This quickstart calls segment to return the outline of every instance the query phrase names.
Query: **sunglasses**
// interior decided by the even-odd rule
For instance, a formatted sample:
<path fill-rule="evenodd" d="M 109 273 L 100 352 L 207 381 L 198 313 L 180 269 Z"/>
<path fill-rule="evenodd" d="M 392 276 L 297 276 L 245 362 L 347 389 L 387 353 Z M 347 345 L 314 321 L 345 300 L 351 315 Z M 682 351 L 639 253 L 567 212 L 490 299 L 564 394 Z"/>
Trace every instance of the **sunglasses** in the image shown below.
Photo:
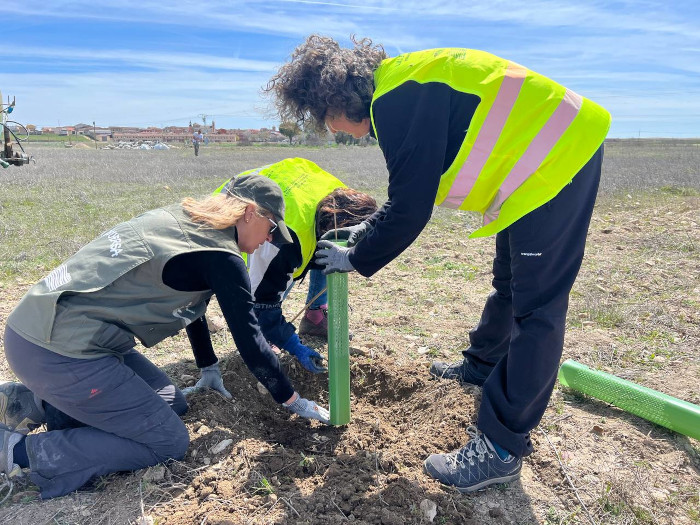
<path fill-rule="evenodd" d="M 272 225 L 268 233 L 268 234 L 272 234 L 273 233 L 277 230 L 278 226 L 278 224 L 274 221 L 268 217 L 266 217 L 267 219 L 271 224 Z"/>

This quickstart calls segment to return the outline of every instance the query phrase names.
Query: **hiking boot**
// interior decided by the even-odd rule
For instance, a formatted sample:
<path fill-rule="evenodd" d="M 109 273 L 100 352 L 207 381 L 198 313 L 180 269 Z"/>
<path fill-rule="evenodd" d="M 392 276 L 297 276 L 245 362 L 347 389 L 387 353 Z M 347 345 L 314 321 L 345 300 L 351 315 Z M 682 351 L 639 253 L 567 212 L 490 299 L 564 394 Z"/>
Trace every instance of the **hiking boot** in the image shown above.
<path fill-rule="evenodd" d="M 41 405 L 41 401 L 37 399 L 33 392 L 21 383 L 15 382 L 5 382 L 0 385 L 0 424 L 15 432 L 25 434 L 45 423 L 45 412 Z"/>
<path fill-rule="evenodd" d="M 523 459 L 510 455 L 505 459 L 501 459 L 490 440 L 473 426 L 466 429 L 471 438 L 469 442 L 462 448 L 447 454 L 433 454 L 424 461 L 424 468 L 427 474 L 444 484 L 454 486 L 461 493 L 472 492 L 493 484 L 504 483 L 518 479 Z"/>
<path fill-rule="evenodd" d="M 461 384 L 470 384 L 479 386 L 483 386 L 486 378 L 478 376 L 469 368 L 467 358 L 464 358 L 462 361 L 451 363 L 436 361 L 431 364 L 429 371 L 430 375 L 438 379 L 449 379 L 456 380 Z"/>
<path fill-rule="evenodd" d="M 310 309 L 306 311 L 299 325 L 299 335 L 305 335 L 317 337 L 327 338 L 328 332 L 327 305 L 323 305 L 317 309 Z"/>
<path fill-rule="evenodd" d="M 0 472 L 4 473 L 8 479 L 15 477 L 21 473 L 21 469 L 13 460 L 14 448 L 17 443 L 19 443 L 24 436 L 18 432 L 14 432 L 2 425 L 0 425 Z"/>

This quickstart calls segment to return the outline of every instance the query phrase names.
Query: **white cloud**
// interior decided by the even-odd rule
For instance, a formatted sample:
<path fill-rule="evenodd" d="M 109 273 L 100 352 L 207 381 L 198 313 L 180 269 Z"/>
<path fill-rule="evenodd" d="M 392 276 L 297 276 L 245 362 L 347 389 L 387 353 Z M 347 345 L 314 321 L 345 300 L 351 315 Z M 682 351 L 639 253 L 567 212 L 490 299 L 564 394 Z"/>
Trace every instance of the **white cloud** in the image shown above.
<path fill-rule="evenodd" d="M 166 123 L 182 124 L 202 113 L 242 117 L 260 121 L 267 121 L 259 108 L 263 104 L 257 94 L 269 75 L 256 73 L 230 73 L 218 75 L 214 78 L 209 74 L 193 71 L 186 73 L 175 71 L 124 75 L 120 73 L 101 73 L 52 75 L 42 74 L 10 74 L 3 77 L 5 93 L 18 95 L 17 107 L 13 116 L 16 120 L 41 125 L 71 124 L 81 121 L 96 121 L 102 125 L 142 125 Z M 233 118 L 219 119 L 221 127 L 234 127 Z"/>
<path fill-rule="evenodd" d="M 182 1 L 169 3 L 150 1 L 123 0 L 117 5 L 106 6 L 86 0 L 42 2 L 30 0 L 4 7 L 5 12 L 43 18 L 89 19 L 160 25 L 178 25 L 258 32 L 277 35 L 300 36 L 318 32 L 346 37 L 349 33 L 367 34 L 371 31 L 379 31 L 389 23 L 393 25 L 414 25 L 418 33 L 425 19 L 478 23 L 489 22 L 521 25 L 525 27 L 570 27 L 596 31 L 607 30 L 678 34 L 697 39 L 700 32 L 696 24 L 688 20 L 682 6 L 673 12 L 665 2 L 648 3 L 645 10 L 633 5 L 620 7 L 620 3 L 540 0 L 533 0 L 526 3 L 510 0 L 497 0 L 487 3 L 463 3 L 450 0 L 409 0 L 398 3 L 393 0 L 357 3 L 302 0 L 286 0 L 266 2 Z"/>
<path fill-rule="evenodd" d="M 20 58 L 29 58 L 50 61 L 59 59 L 64 63 L 77 63 L 89 65 L 100 64 L 116 69 L 127 64 L 132 67 L 145 67 L 155 69 L 181 69 L 185 68 L 204 69 L 209 68 L 236 71 L 263 71 L 268 72 L 278 66 L 275 62 L 217 56 L 208 54 L 173 52 L 151 52 L 143 51 L 136 46 L 131 49 L 95 49 L 91 50 L 74 47 L 61 47 L 41 48 L 23 47 L 13 47 L 11 53 L 13 59 Z"/>

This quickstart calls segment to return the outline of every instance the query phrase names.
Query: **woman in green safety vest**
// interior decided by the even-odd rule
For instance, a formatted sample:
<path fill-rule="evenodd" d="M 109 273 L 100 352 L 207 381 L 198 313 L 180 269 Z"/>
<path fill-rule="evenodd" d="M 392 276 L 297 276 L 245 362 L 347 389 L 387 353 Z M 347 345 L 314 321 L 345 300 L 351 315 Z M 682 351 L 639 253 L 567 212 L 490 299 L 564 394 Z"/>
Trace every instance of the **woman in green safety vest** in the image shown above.
<path fill-rule="evenodd" d="M 285 221 L 293 241 L 287 244 L 267 243 L 248 256 L 248 264 L 257 317 L 263 334 L 270 343 L 294 355 L 305 368 L 313 373 L 325 372 L 320 354 L 301 343 L 292 323 L 286 321 L 280 305 L 295 282 L 309 274 L 308 307 L 300 323 L 299 335 L 327 337 L 327 309 L 326 278 L 312 259 L 318 239 L 333 228 L 359 224 L 377 210 L 376 200 L 368 194 L 349 188 L 345 184 L 310 160 L 299 158 L 287 158 L 275 163 L 241 173 L 237 177 L 254 174 L 269 178 L 280 186 L 285 200 Z M 232 179 L 219 186 L 218 191 L 226 191 Z"/>
<path fill-rule="evenodd" d="M 32 481 L 39 486 L 43 499 L 72 493 L 93 478 L 118 471 L 136 470 L 185 455 L 189 442 L 188 431 L 180 416 L 188 410 L 184 395 L 170 379 L 134 347 L 136 338 L 147 348 L 185 329 L 202 376 L 197 386 L 211 388 L 229 398 L 204 317 L 209 300 L 215 295 L 242 358 L 256 379 L 266 387 L 275 401 L 302 417 L 329 423 L 328 411 L 296 393 L 278 360 L 261 333 L 255 316 L 248 273 L 240 252 L 251 253 L 274 238 L 279 245 L 293 241 L 284 221 L 285 205 L 281 189 L 272 179 L 250 174 L 236 179 L 225 192 L 199 200 L 188 198 L 177 204 L 142 214 L 103 233 L 34 285 L 9 315 L 4 336 L 4 349 L 8 363 L 21 382 L 0 384 L 0 471 L 11 478 L 27 467 Z M 44 423 L 49 431 L 25 434 Z"/>
<path fill-rule="evenodd" d="M 603 142 L 610 125 L 610 114 L 598 104 L 521 65 L 483 51 L 453 48 L 424 50 L 387 58 L 384 50 L 367 39 L 353 40 L 354 48 L 346 49 L 330 38 L 313 35 L 297 48 L 265 88 L 273 96 L 282 120 L 295 120 L 361 137 L 369 133 L 378 140 L 389 171 L 388 201 L 376 214 L 359 225 L 338 232 L 349 240 L 347 248 L 321 240 L 316 262 L 325 265 L 325 273 L 355 271 L 369 277 L 409 247 L 431 218 L 433 204 L 480 213 L 484 222 L 470 237 L 496 235 L 492 293 L 488 298 L 478 326 L 470 332 L 470 347 L 463 351 L 463 359 L 455 364 L 433 363 L 432 376 L 484 386 L 477 426 L 468 430 L 471 439 L 459 450 L 429 456 L 423 464 L 428 475 L 465 493 L 519 477 L 523 456 L 532 453 L 531 432 L 543 415 L 553 388 L 563 344 L 568 295 L 579 270 L 601 171 Z"/>

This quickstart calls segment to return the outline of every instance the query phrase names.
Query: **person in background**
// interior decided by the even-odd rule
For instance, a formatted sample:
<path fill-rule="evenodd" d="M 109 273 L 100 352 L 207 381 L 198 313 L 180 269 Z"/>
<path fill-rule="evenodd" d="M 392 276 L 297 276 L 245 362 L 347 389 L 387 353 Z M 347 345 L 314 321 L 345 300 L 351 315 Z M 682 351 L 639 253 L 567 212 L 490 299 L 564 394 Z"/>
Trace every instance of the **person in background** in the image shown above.
<path fill-rule="evenodd" d="M 249 271 L 256 312 L 262 332 L 268 341 L 294 355 L 305 368 L 315 374 L 325 371 L 321 361 L 321 355 L 302 344 L 293 324 L 286 321 L 281 308 L 282 302 L 296 282 L 309 275 L 309 286 L 306 302 L 309 306 L 299 325 L 299 334 L 327 338 L 327 309 L 326 278 L 313 260 L 317 242 L 323 235 L 335 228 L 359 224 L 377 211 L 377 202 L 370 195 L 352 189 L 311 161 L 303 158 L 288 158 L 272 164 L 244 172 L 240 176 L 253 173 L 271 179 L 281 187 L 284 196 L 286 213 L 285 221 L 294 242 L 282 244 L 275 242 L 265 244 L 248 257 Z M 223 184 L 217 191 L 225 191 L 235 178 Z"/>
<path fill-rule="evenodd" d="M 329 411 L 297 394 L 258 327 L 248 274 L 241 253 L 252 253 L 267 241 L 290 244 L 293 240 L 284 222 L 285 207 L 281 189 L 269 178 L 253 175 L 236 178 L 223 193 L 200 200 L 185 198 L 182 203 L 142 214 L 103 233 L 33 286 L 9 315 L 4 336 L 6 360 L 21 382 L 0 385 L 0 471 L 11 478 L 28 467 L 31 480 L 39 486 L 43 498 L 57 497 L 74 491 L 96 476 L 143 468 L 171 459 L 183 459 L 189 443 L 189 434 L 180 417 L 188 408 L 183 394 L 156 365 L 134 349 L 136 338 L 148 348 L 186 328 L 203 381 L 230 399 L 223 382 L 219 365 L 203 316 L 210 298 L 215 295 L 241 356 L 253 375 L 267 388 L 274 400 L 303 417 L 329 423 Z M 45 423 L 48 431 L 26 435 L 32 429 Z"/>
<path fill-rule="evenodd" d="M 354 271 L 369 277 L 409 247 L 430 220 L 433 204 L 481 213 L 484 223 L 471 237 L 496 236 L 492 294 L 488 297 L 479 324 L 470 334 L 470 346 L 457 364 L 435 362 L 429 371 L 435 377 L 484 386 L 476 427 L 467 429 L 471 439 L 457 451 L 430 455 L 423 464 L 428 475 L 465 493 L 518 478 L 523 458 L 534 449 L 529 435 L 543 415 L 552 392 L 563 347 L 568 297 L 580 267 L 601 172 L 603 142 L 610 125 L 610 114 L 599 105 L 521 65 L 486 52 L 459 48 L 443 48 L 412 52 L 390 58 L 368 39 L 354 40 L 352 48 L 343 48 L 331 38 L 313 35 L 300 45 L 264 89 L 274 98 L 281 120 L 309 123 L 332 132 L 343 131 L 359 138 L 369 133 L 379 142 L 389 173 L 388 200 L 379 211 L 363 223 L 337 232 L 348 239 L 348 248 L 320 241 L 317 262 L 325 266 L 324 273 Z"/>
<path fill-rule="evenodd" d="M 199 152 L 200 144 L 204 141 L 204 137 L 200 129 L 196 129 L 198 130 L 195 130 L 192 137 L 192 141 L 194 149 L 195 156 L 199 156 Z"/>

